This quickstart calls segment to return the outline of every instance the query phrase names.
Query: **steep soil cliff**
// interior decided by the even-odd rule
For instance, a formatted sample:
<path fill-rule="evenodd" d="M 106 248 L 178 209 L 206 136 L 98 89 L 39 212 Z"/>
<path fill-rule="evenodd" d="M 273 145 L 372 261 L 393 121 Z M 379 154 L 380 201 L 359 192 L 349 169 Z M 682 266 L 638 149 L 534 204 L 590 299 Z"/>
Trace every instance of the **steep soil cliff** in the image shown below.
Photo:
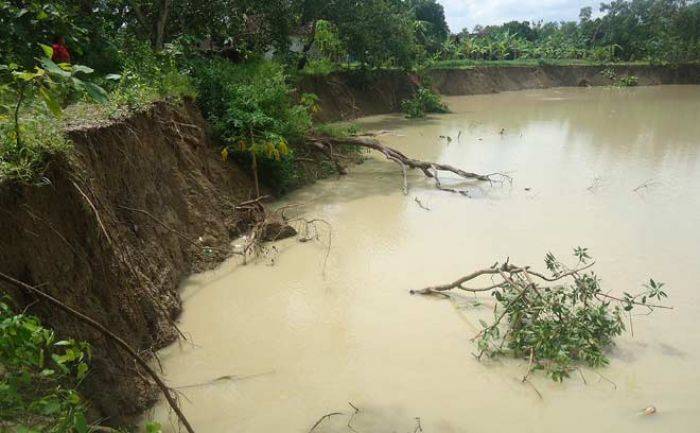
<path fill-rule="evenodd" d="M 174 106 L 160 102 L 142 113 L 120 122 L 71 130 L 67 133 L 75 144 L 75 152 L 68 157 L 51 161 L 42 185 L 3 184 L 0 190 L 0 269 L 25 282 L 34 285 L 98 320 L 148 357 L 157 349 L 175 340 L 177 335 L 173 320 L 181 308 L 177 288 L 182 278 L 192 271 L 214 265 L 221 257 L 208 257 L 204 246 L 227 247 L 230 232 L 235 232 L 232 204 L 246 198 L 251 186 L 248 179 L 237 168 L 223 162 L 207 139 L 207 125 L 192 104 Z M 94 351 L 92 369 L 83 389 L 98 413 L 118 422 L 129 416 L 138 414 L 157 398 L 157 390 L 137 369 L 134 362 L 96 332 L 48 306 L 10 288 L 1 286 L 10 291 L 16 301 L 40 317 L 60 334 L 90 341 Z"/>
<path fill-rule="evenodd" d="M 432 85 L 443 95 L 463 95 L 480 94 L 529 89 L 559 87 L 596 86 L 607 86 L 615 84 L 616 80 L 632 75 L 638 79 L 638 85 L 683 84 L 700 84 L 700 65 L 682 65 L 674 68 L 660 66 L 635 65 L 631 66 L 552 66 L 530 67 L 482 67 L 470 69 L 433 69 L 427 73 Z"/>
<path fill-rule="evenodd" d="M 637 77 L 639 85 L 678 84 L 700 84 L 700 65 L 681 65 L 677 67 L 635 65 L 631 66 L 599 66 L 477 67 L 466 69 L 430 69 L 425 74 L 425 83 L 444 95 L 468 95 L 541 88 L 585 86 L 606 86 L 614 84 L 616 80 L 632 74 Z M 371 72 L 365 77 L 358 71 L 332 73 L 326 76 L 306 76 L 299 83 L 300 92 L 317 94 L 320 109 L 317 119 L 324 122 L 355 119 L 367 115 L 384 114 L 398 111 L 402 100 L 410 97 L 418 81 L 416 77 L 397 70 L 393 71 Z"/>

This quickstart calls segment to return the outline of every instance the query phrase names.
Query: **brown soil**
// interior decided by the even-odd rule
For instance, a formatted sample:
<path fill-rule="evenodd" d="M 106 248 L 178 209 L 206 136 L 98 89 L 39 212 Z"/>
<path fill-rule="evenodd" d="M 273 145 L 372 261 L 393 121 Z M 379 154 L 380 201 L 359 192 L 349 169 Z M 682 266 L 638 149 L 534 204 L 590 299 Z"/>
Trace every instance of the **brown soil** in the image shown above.
<path fill-rule="evenodd" d="M 399 111 L 402 100 L 411 96 L 416 83 L 416 78 L 399 71 L 386 71 L 372 74 L 363 80 L 358 72 L 336 73 L 325 76 L 308 76 L 302 79 L 299 86 L 302 92 L 315 93 L 319 98 L 320 112 L 316 119 L 323 122 L 349 120 L 368 115 L 383 114 Z M 433 69 L 426 73 L 427 82 L 442 95 L 468 95 L 541 88 L 587 86 L 607 86 L 615 83 L 604 72 L 608 66 L 559 66 L 515 67 L 478 67 L 470 69 Z M 640 85 L 677 84 L 700 84 L 700 65 L 682 65 L 676 68 L 657 66 L 636 65 L 632 66 L 616 66 L 612 68 L 617 78 L 633 75 L 637 77 Z"/>
<path fill-rule="evenodd" d="M 223 258 L 221 253 L 208 258 L 203 253 L 205 244 L 218 250 L 228 248 L 229 232 L 235 232 L 233 204 L 247 197 L 251 187 L 249 180 L 236 168 L 223 162 L 207 138 L 206 125 L 198 110 L 189 103 L 176 107 L 159 102 L 139 115 L 112 124 L 69 130 L 69 136 L 75 143 L 75 152 L 69 157 L 52 161 L 45 175 L 50 183 L 44 186 L 5 184 L 0 187 L 0 269 L 55 296 L 84 313 L 98 320 L 148 357 L 157 349 L 175 340 L 178 335 L 173 321 L 182 306 L 176 288 L 188 273 L 210 267 Z M 9 290 L 21 307 L 29 306 L 29 312 L 39 316 L 60 335 L 87 340 L 92 344 L 94 355 L 91 372 L 82 389 L 100 415 L 109 417 L 109 423 L 118 423 L 141 412 L 158 397 L 157 388 L 136 370 L 135 363 L 97 333 L 58 311 L 21 293 Z M 196 240 L 201 237 L 204 241 L 199 248 Z"/>
<path fill-rule="evenodd" d="M 684 65 L 674 68 L 656 66 L 636 65 L 611 67 L 603 66 L 554 66 L 532 67 L 483 67 L 471 69 L 438 69 L 429 71 L 429 76 L 436 90 L 445 95 L 467 95 L 540 88 L 590 86 L 608 86 L 614 84 L 615 80 L 610 78 L 604 71 L 612 69 L 617 80 L 632 75 L 638 78 L 638 84 L 644 86 L 666 84 L 700 84 L 700 65 Z"/>
<path fill-rule="evenodd" d="M 298 86 L 300 93 L 312 93 L 318 96 L 318 104 L 320 109 L 316 116 L 316 120 L 323 122 L 354 119 L 362 116 L 387 113 L 399 111 L 402 100 L 410 97 L 415 88 L 416 80 L 403 72 L 390 70 L 384 71 L 371 72 L 364 75 L 358 71 L 334 73 L 327 75 L 306 76 L 299 82 Z"/>

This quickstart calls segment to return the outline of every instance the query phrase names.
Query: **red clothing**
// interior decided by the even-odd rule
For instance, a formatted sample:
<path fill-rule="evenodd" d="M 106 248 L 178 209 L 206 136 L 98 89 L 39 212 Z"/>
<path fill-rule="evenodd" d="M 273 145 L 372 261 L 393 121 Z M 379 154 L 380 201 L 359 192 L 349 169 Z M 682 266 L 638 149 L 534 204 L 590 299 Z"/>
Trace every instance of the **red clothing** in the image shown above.
<path fill-rule="evenodd" d="M 52 59 L 55 63 L 70 63 L 71 59 L 69 50 L 66 46 L 55 42 L 52 46 L 53 50 L 53 54 Z"/>

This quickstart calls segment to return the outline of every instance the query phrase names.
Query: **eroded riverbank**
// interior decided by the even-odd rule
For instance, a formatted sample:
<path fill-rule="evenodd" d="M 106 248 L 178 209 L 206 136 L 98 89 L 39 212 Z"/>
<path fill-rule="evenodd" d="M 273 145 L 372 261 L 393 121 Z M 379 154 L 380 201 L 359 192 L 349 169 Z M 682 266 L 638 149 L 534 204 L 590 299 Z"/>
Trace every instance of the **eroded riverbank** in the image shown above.
<path fill-rule="evenodd" d="M 393 163 L 373 158 L 339 180 L 326 180 L 291 195 L 284 203 L 306 203 L 305 214 L 329 221 L 333 227 L 332 251 L 324 269 L 325 245 L 287 240 L 278 244 L 279 253 L 243 267 L 232 259 L 215 271 L 191 277 L 183 287 L 184 312 L 179 326 L 193 341 L 161 352 L 167 380 L 184 394 L 183 408 L 197 429 L 209 432 L 307 432 L 320 416 L 337 411 L 352 413 L 348 401 L 362 410 L 352 424 L 359 431 L 413 431 L 418 416 L 424 431 L 626 432 L 687 431 L 698 422 L 700 340 L 695 319 L 700 312 L 700 296 L 693 288 L 700 275 L 698 216 L 700 209 L 700 122 L 700 86 L 663 86 L 632 89 L 556 89 L 448 98 L 453 113 L 416 122 L 394 115 L 363 119 L 365 127 L 393 131 L 381 140 L 418 158 L 447 162 L 480 172 L 509 171 L 514 178 L 513 186 L 474 186 L 469 199 L 438 191 L 421 175 L 411 175 L 409 196 L 402 195 L 400 172 Z M 447 281 L 507 257 L 521 263 L 540 263 L 547 250 L 564 255 L 577 245 L 590 247 L 605 285 L 618 292 L 636 288 L 651 276 L 667 283 L 675 310 L 658 312 L 653 319 L 638 317 L 634 326 L 635 336 L 624 335 L 613 353 L 611 366 L 598 372 L 583 369 L 585 380 L 575 377 L 561 386 L 539 376 L 533 379 L 544 399 L 519 381 L 527 365 L 517 362 L 482 364 L 473 359 L 471 337 L 478 331 L 478 316 L 489 312 L 489 298 L 466 298 L 460 303 L 409 296 L 407 290 Z M 347 418 L 337 417 L 320 425 L 316 431 L 347 431 Z M 655 417 L 639 417 L 637 412 L 652 403 L 660 410 Z M 153 416 L 166 420 L 165 406 L 158 406 Z"/>
<path fill-rule="evenodd" d="M 577 65 L 561 66 L 544 64 L 539 66 L 477 66 L 465 68 L 448 68 L 428 69 L 423 74 L 422 82 L 441 94 L 453 96 L 474 95 L 521 90 L 567 87 L 611 86 L 624 77 L 634 77 L 641 86 L 661 85 L 700 84 L 700 64 L 690 64 L 673 66 L 647 65 Z M 299 89 L 303 92 L 317 94 L 320 109 L 315 115 L 323 122 L 354 119 L 364 116 L 384 114 L 401 111 L 401 101 L 411 97 L 417 82 L 422 79 L 398 70 L 381 70 L 376 72 L 354 71 L 337 72 L 326 75 L 311 75 L 303 77 L 299 83 Z"/>

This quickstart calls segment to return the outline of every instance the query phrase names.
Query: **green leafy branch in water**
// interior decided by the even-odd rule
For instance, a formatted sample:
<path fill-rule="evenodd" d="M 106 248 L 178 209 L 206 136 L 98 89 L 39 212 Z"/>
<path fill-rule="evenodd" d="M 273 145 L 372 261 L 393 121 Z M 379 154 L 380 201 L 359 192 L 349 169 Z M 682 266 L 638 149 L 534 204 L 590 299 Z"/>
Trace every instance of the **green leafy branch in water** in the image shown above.
<path fill-rule="evenodd" d="M 588 270 L 594 266 L 587 249 L 578 247 L 573 251 L 578 262 L 575 267 L 569 268 L 550 253 L 545 256 L 545 263 L 548 273 L 543 273 L 533 270 L 528 266 L 516 266 L 507 261 L 475 272 L 449 284 L 411 291 L 416 294 L 443 294 L 454 289 L 475 293 L 487 292 L 495 299 L 494 318 L 490 323 L 480 320 L 483 329 L 473 338 L 478 348 L 477 359 L 505 356 L 529 361 L 528 371 L 522 381 L 526 381 L 531 371 L 542 370 L 555 381 L 561 381 L 579 366 L 600 367 L 608 364 L 607 350 L 614 344 L 614 339 L 626 329 L 625 323 L 627 318 L 631 327 L 632 310 L 642 308 L 651 312 L 658 308 L 672 308 L 654 303 L 667 298 L 663 283 L 651 279 L 639 294 L 625 293 L 618 298 L 603 290 L 595 273 Z M 466 283 L 484 276 L 491 276 L 491 284 L 481 288 L 465 287 Z"/>

